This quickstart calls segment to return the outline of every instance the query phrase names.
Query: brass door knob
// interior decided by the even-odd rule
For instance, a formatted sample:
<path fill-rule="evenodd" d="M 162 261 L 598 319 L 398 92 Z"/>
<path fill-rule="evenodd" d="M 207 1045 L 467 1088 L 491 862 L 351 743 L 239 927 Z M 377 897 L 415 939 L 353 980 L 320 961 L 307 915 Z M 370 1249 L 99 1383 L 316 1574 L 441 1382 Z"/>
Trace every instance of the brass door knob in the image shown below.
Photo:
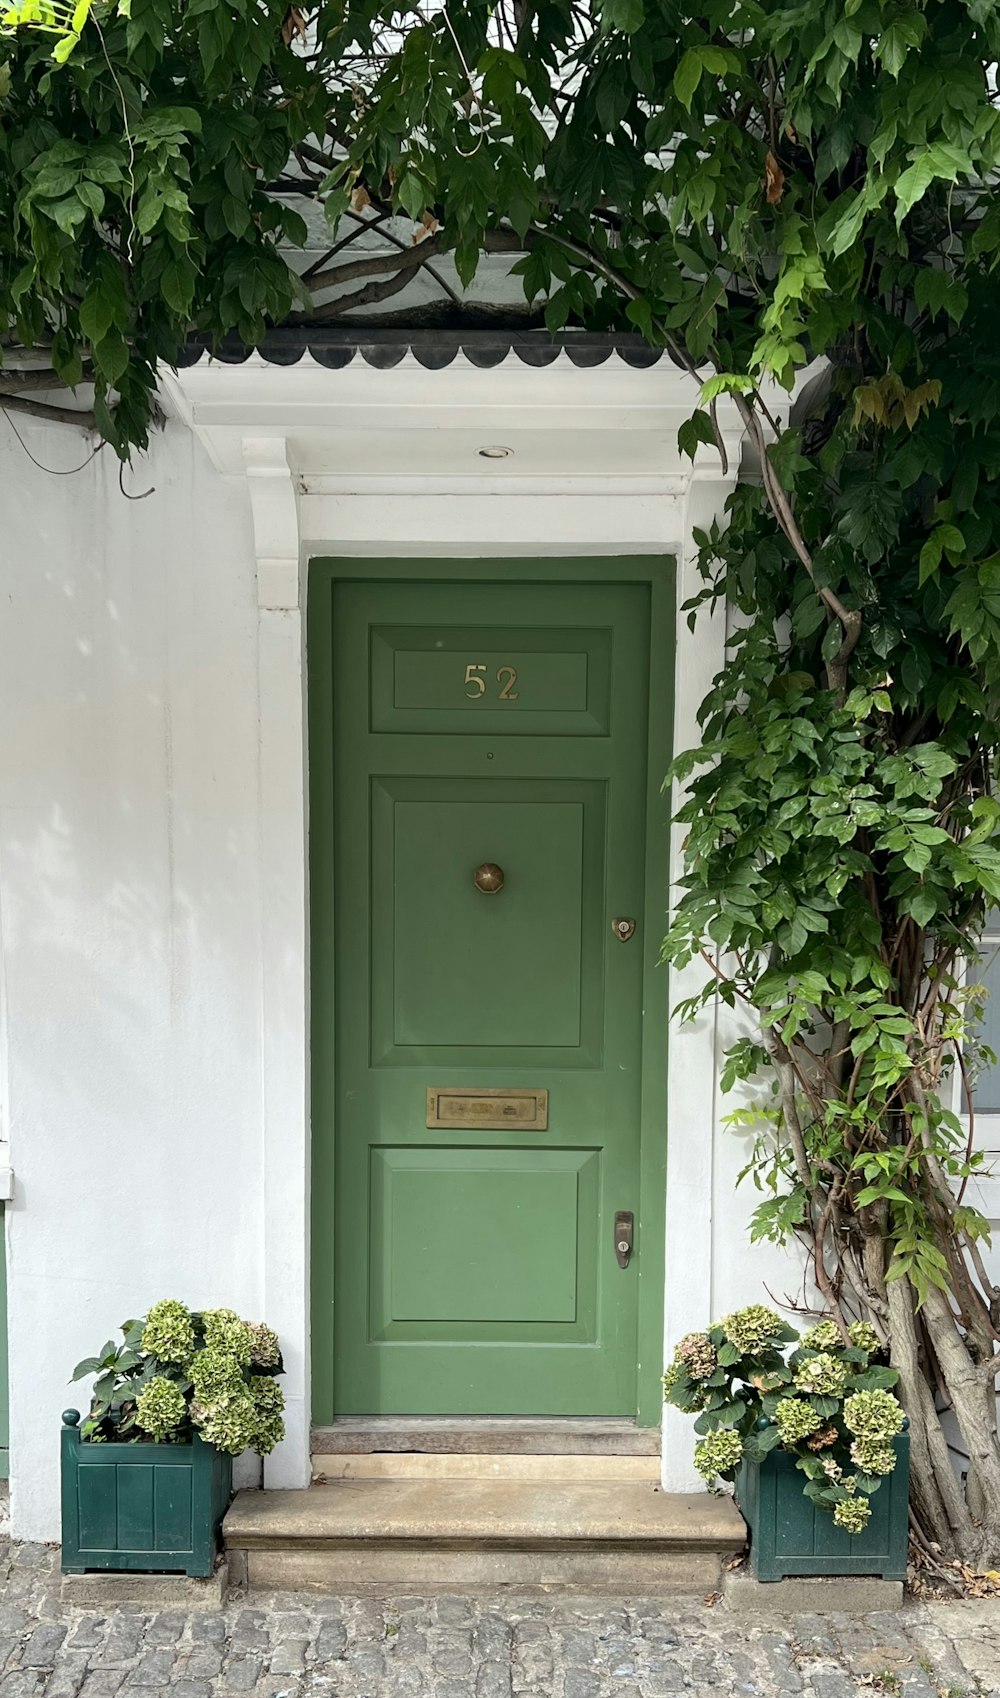
<path fill-rule="evenodd" d="M 494 863 L 484 863 L 476 869 L 474 876 L 474 883 L 481 892 L 489 894 L 500 892 L 504 884 L 504 874 L 502 868 Z"/>

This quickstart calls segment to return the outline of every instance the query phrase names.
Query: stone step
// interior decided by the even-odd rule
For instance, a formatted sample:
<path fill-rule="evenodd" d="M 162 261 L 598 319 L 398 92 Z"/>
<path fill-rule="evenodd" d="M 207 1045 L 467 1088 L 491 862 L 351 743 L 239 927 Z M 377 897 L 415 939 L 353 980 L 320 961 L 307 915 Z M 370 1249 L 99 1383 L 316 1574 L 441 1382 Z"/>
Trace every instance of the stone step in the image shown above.
<path fill-rule="evenodd" d="M 366 1479 L 509 1480 L 551 1482 L 606 1481 L 646 1482 L 656 1486 L 660 1477 L 660 1459 L 658 1455 L 489 1454 L 391 1451 L 357 1453 L 317 1453 L 312 1456 L 313 1481 L 318 1485 L 340 1480 Z"/>
<path fill-rule="evenodd" d="M 667 1495 L 649 1483 L 354 1479 L 293 1491 L 240 1491 L 226 1516 L 224 1536 L 232 1580 L 257 1588 L 366 1591 L 388 1586 L 419 1591 L 472 1586 L 563 1586 L 613 1589 L 617 1592 L 710 1591 L 718 1587 L 724 1561 L 744 1547 L 745 1527 L 730 1499 L 707 1494 Z"/>
<path fill-rule="evenodd" d="M 609 1418 L 351 1416 L 338 1418 L 332 1425 L 313 1428 L 311 1449 L 314 1457 L 323 1455 L 397 1452 L 504 1455 L 567 1455 L 660 1456 L 661 1430 L 655 1427 L 638 1427 L 634 1421 Z"/>

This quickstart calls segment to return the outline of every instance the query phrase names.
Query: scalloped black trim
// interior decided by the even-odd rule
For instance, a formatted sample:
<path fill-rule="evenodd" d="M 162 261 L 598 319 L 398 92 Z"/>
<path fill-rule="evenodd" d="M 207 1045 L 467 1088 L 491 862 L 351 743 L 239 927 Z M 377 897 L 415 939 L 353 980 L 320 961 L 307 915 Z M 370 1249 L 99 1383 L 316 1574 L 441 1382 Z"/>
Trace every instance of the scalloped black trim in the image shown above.
<path fill-rule="evenodd" d="M 391 369 L 409 352 L 425 370 L 444 369 L 461 353 L 472 364 L 484 370 L 498 366 L 512 351 L 525 366 L 540 368 L 552 364 L 562 352 L 578 368 L 592 368 L 605 363 L 614 353 L 630 367 L 642 369 L 658 364 L 664 352 L 629 334 L 572 332 L 553 337 L 543 332 L 476 330 L 447 330 L 362 327 L 281 327 L 268 332 L 258 347 L 252 348 L 229 336 L 214 346 L 205 335 L 192 335 L 176 364 L 182 368 L 194 366 L 206 355 L 227 364 L 242 364 L 254 353 L 272 365 L 289 366 L 298 363 L 307 352 L 316 363 L 332 370 L 343 369 L 359 357 L 375 369 Z"/>

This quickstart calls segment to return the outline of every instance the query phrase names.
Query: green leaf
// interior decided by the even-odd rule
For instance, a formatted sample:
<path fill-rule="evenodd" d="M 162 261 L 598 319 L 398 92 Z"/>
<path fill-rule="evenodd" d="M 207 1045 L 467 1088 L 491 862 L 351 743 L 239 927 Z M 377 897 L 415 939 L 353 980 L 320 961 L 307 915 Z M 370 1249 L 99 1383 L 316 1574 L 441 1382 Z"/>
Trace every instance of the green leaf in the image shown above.
<path fill-rule="evenodd" d="M 933 317 L 944 310 L 956 323 L 961 321 L 968 306 L 968 292 L 964 284 L 944 270 L 933 266 L 922 268 L 916 279 L 914 294 L 918 308 L 929 310 Z"/>
<path fill-rule="evenodd" d="M 938 910 L 939 901 L 932 891 L 925 889 L 917 891 L 909 900 L 908 911 L 917 925 L 921 927 L 926 927 Z"/>
<path fill-rule="evenodd" d="M 927 25 L 924 14 L 912 10 L 895 19 L 883 33 L 875 46 L 875 55 L 894 78 L 898 78 L 911 48 L 918 47 L 926 35 Z"/>
<path fill-rule="evenodd" d="M 683 55 L 675 72 L 673 82 L 674 92 L 683 107 L 689 111 L 704 70 L 704 60 L 701 52 L 696 49 L 687 49 Z"/>
<path fill-rule="evenodd" d="M 644 0 L 601 0 L 601 19 L 604 29 L 618 29 L 627 35 L 632 34 L 640 28 L 645 19 Z"/>
<path fill-rule="evenodd" d="M 111 330 L 92 347 L 92 352 L 95 363 L 105 377 L 110 386 L 115 387 L 129 366 L 129 350 L 124 338 L 115 330 Z"/>
<path fill-rule="evenodd" d="M 972 161 L 965 150 L 942 143 L 938 143 L 918 152 L 914 162 L 902 173 L 895 185 L 896 204 L 896 224 L 898 229 L 904 218 L 923 197 L 934 181 L 941 180 L 955 183 L 961 175 L 972 172 Z"/>
<path fill-rule="evenodd" d="M 109 295 L 98 286 L 88 291 L 80 305 L 79 318 L 81 331 L 90 343 L 100 342 L 107 333 L 113 323 L 113 304 Z"/>
<path fill-rule="evenodd" d="M 76 186 L 75 192 L 77 197 L 96 218 L 100 217 L 104 210 L 105 202 L 105 194 L 99 185 L 84 178 Z"/>
<path fill-rule="evenodd" d="M 700 444 L 715 446 L 715 436 L 709 414 L 699 410 L 682 423 L 678 431 L 678 451 L 694 460 Z"/>
<path fill-rule="evenodd" d="M 171 309 L 178 317 L 185 318 L 189 316 L 193 301 L 195 281 L 195 272 L 184 260 L 173 258 L 165 268 L 160 279 L 160 287 L 164 298 Z"/>

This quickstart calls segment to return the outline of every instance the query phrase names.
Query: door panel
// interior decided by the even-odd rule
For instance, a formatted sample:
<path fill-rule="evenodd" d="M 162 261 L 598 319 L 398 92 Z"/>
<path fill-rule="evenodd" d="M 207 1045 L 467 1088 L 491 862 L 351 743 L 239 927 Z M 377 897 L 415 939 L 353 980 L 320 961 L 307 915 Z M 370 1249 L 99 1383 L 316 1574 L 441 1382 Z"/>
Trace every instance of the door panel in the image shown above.
<path fill-rule="evenodd" d="M 335 1031 L 314 1026 L 312 1044 L 336 1043 L 336 1124 L 314 1124 L 314 1139 L 335 1139 L 335 1202 L 317 1197 L 316 1232 L 334 1231 L 334 1290 L 319 1296 L 314 1325 L 334 1324 L 334 1406 L 339 1413 L 634 1414 L 636 1405 L 636 1258 L 622 1271 L 613 1252 L 614 1211 L 638 1208 L 648 624 L 648 591 L 644 585 L 396 582 L 336 584 L 332 598 L 333 696 Z M 548 1090 L 548 1127 L 427 1126 L 430 1087 Z M 487 894 L 472 876 L 487 861 L 503 868 L 503 887 Z M 634 939 L 617 942 L 611 924 L 621 914 L 637 921 Z"/>
<path fill-rule="evenodd" d="M 475 1339 L 484 1321 L 515 1335 L 528 1322 L 537 1338 L 539 1323 L 552 1323 L 552 1339 L 562 1339 L 571 1326 L 576 1337 L 593 1337 L 593 1257 L 581 1268 L 581 1248 L 595 1237 L 598 1155 L 566 1150 L 424 1149 L 379 1149 L 374 1155 L 371 1198 L 371 1241 L 382 1247 L 373 1282 L 372 1319 L 375 1336 L 420 1339 L 432 1322 L 436 1339 Z"/>
<path fill-rule="evenodd" d="M 544 1049 L 566 1066 L 593 1066 L 600 1060 L 603 1019 L 601 988 L 604 939 L 598 927 L 585 927 L 583 915 L 599 906 L 605 879 L 605 784 L 558 780 L 378 779 L 372 785 L 372 889 L 386 895 L 374 901 L 372 916 L 372 1054 L 375 1065 L 449 1064 L 481 1066 L 512 1059 L 501 1052 Z M 505 879 L 503 891 L 487 897 L 474 886 L 473 871 L 486 861 L 501 865 Z"/>
<path fill-rule="evenodd" d="M 518 735 L 604 736 L 608 729 L 612 632 L 608 629 L 538 629 L 511 627 L 414 626 L 374 628 L 371 634 L 371 730 L 386 732 L 423 732 L 478 736 L 486 732 L 509 734 L 514 719 Z"/>

